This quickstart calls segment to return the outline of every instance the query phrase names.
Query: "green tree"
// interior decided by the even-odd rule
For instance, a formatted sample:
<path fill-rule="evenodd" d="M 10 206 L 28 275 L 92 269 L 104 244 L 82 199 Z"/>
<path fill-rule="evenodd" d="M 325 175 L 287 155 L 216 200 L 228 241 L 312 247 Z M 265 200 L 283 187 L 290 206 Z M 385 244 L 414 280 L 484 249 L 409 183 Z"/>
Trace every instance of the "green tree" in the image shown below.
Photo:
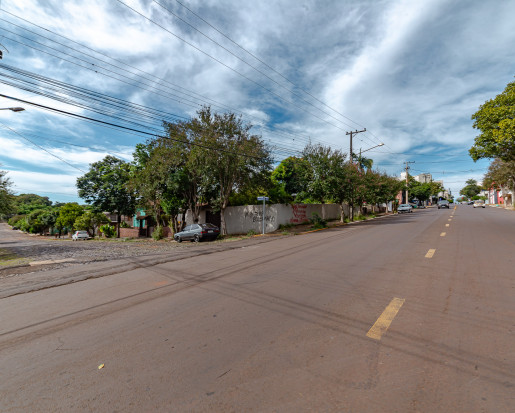
<path fill-rule="evenodd" d="M 283 187 L 285 193 L 290 195 L 293 200 L 298 194 L 306 193 L 306 183 L 307 181 L 306 176 L 310 168 L 310 164 L 306 159 L 292 156 L 282 160 L 272 173 L 271 178 Z"/>
<path fill-rule="evenodd" d="M 460 191 L 460 195 L 463 195 L 470 199 L 479 194 L 481 190 L 481 188 L 477 183 L 477 181 L 473 179 L 470 179 L 466 181 L 466 186 L 461 189 Z"/>
<path fill-rule="evenodd" d="M 144 144 L 137 145 L 135 150 L 131 177 L 129 186 L 137 196 L 137 202 L 140 206 L 153 211 L 153 215 L 158 225 L 166 225 L 166 217 L 162 215 L 163 210 L 167 215 L 174 232 L 179 231 L 178 218 L 180 214 L 184 215 L 188 206 L 189 177 L 184 168 L 184 160 L 178 153 L 177 142 L 165 137 L 158 137 L 149 140 Z"/>
<path fill-rule="evenodd" d="M 7 171 L 0 171 L 0 216 L 6 215 L 10 214 L 14 212 L 13 197 L 10 188 L 12 183 L 8 177 L 6 177 Z"/>
<path fill-rule="evenodd" d="M 515 193 L 515 161 L 503 161 L 497 157 L 489 166 L 489 168 L 483 179 L 483 186 L 487 189 L 492 187 L 501 188 L 506 192 L 507 187 L 511 189 L 511 204 L 513 208 L 515 205 L 514 201 Z"/>
<path fill-rule="evenodd" d="M 45 228 L 45 230 L 51 230 L 55 227 L 59 213 L 59 209 L 54 207 L 50 209 L 46 209 L 42 215 L 41 213 L 40 219 Z"/>
<path fill-rule="evenodd" d="M 72 230 L 74 229 L 74 225 L 77 218 L 84 214 L 85 210 L 83 206 L 82 206 L 77 203 L 67 203 L 61 207 L 60 207 L 59 211 L 59 215 L 56 221 L 56 226 L 60 231 L 64 228 L 68 228 Z"/>
<path fill-rule="evenodd" d="M 505 90 L 494 98 L 484 103 L 472 117 L 474 121 L 473 126 L 481 132 L 475 139 L 474 144 L 469 151 L 471 157 L 476 161 L 482 158 L 498 158 L 504 161 L 515 161 L 515 82 L 511 82 L 506 86 Z"/>
<path fill-rule="evenodd" d="M 270 155 L 270 151 L 260 136 L 250 134 L 251 124 L 244 124 L 242 118 L 232 113 L 212 113 L 210 107 L 205 107 L 197 112 L 197 117 L 191 120 L 189 127 L 193 134 L 195 145 L 191 146 L 189 161 L 198 166 L 199 170 L 205 174 L 207 179 L 216 189 L 216 196 L 212 202 L 220 209 L 221 219 L 221 233 L 226 234 L 225 210 L 229 203 L 230 196 L 235 189 L 254 183 L 265 176 L 264 171 L 270 170 L 272 161 Z"/>
<path fill-rule="evenodd" d="M 315 145 L 307 144 L 302 153 L 305 164 L 303 168 L 305 171 L 302 176 L 303 182 L 300 184 L 305 188 L 301 194 L 303 198 L 308 198 L 311 202 L 329 203 L 336 196 L 335 187 L 339 185 L 339 180 L 342 176 L 346 153 L 337 150 L 333 150 L 329 147 L 318 144 Z"/>
<path fill-rule="evenodd" d="M 119 231 L 121 219 L 121 215 L 132 215 L 135 211 L 135 196 L 129 189 L 128 185 L 131 174 L 131 169 L 130 164 L 112 156 L 106 156 L 102 161 L 96 162 L 90 165 L 90 170 L 84 175 L 78 178 L 76 185 L 78 189 L 78 195 L 82 198 L 89 204 L 93 205 L 98 212 L 108 212 L 116 214 L 118 223 L 117 228 L 119 237 Z"/>
<path fill-rule="evenodd" d="M 21 194 L 14 197 L 14 203 L 16 210 L 18 214 L 28 214 L 35 210 L 48 209 L 52 204 L 48 197 L 44 197 L 34 194 Z"/>
<path fill-rule="evenodd" d="M 210 142 L 204 142 L 203 134 L 208 133 L 208 129 L 195 120 L 193 120 L 170 123 L 165 122 L 164 126 L 167 133 L 166 145 L 169 149 L 170 154 L 163 165 L 168 166 L 171 177 L 172 194 L 167 195 L 178 201 L 185 200 L 187 208 L 192 212 L 192 217 L 195 222 L 198 218 L 201 206 L 209 204 L 216 195 L 216 188 L 213 171 L 209 169 L 209 159 L 214 153 Z"/>
<path fill-rule="evenodd" d="M 77 217 L 74 222 L 74 228 L 78 230 L 83 230 L 87 231 L 90 236 L 94 237 L 97 229 L 102 225 L 110 222 L 106 215 L 101 212 L 90 211 L 85 211 L 85 213 Z"/>

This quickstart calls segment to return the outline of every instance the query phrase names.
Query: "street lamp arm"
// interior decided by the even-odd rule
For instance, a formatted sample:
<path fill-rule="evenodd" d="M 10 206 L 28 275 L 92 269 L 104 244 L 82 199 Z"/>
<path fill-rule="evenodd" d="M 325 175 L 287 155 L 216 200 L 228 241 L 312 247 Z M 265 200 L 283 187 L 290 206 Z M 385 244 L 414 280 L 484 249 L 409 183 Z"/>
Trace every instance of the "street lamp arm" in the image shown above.
<path fill-rule="evenodd" d="M 372 147 L 365 150 L 362 150 L 359 152 L 363 153 L 372 149 L 379 147 L 384 146 L 384 143 L 381 143 L 377 145 Z"/>
<path fill-rule="evenodd" d="M 11 107 L 7 108 L 0 108 L 0 110 L 10 110 L 14 112 L 20 112 L 26 110 L 22 107 Z"/>

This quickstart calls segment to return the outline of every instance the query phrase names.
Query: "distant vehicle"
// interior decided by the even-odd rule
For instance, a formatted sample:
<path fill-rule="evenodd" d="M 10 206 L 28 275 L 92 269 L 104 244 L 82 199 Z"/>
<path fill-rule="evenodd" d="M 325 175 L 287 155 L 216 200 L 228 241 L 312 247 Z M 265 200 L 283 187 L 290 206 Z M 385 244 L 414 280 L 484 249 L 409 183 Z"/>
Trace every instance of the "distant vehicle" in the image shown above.
<path fill-rule="evenodd" d="M 72 236 L 72 241 L 85 240 L 86 240 L 90 238 L 88 232 L 86 231 L 76 231 Z"/>
<path fill-rule="evenodd" d="M 419 206 L 415 203 L 409 203 L 409 204 L 413 209 L 417 209 L 418 207 Z"/>
<path fill-rule="evenodd" d="M 198 242 L 205 239 L 212 240 L 216 239 L 220 233 L 219 228 L 212 224 L 206 223 L 204 224 L 194 224 L 186 226 L 182 231 L 175 234 L 174 237 L 175 240 L 180 243 L 184 240 L 188 240 Z"/>
<path fill-rule="evenodd" d="M 470 200 L 467 202 L 467 205 L 473 205 L 474 203 L 474 201 Z"/>
<path fill-rule="evenodd" d="M 400 204 L 397 209 L 397 212 L 400 213 L 412 213 L 413 208 L 412 207 L 410 204 Z"/>
<path fill-rule="evenodd" d="M 475 200 L 473 204 L 473 208 L 485 208 L 485 202 L 482 200 Z"/>
<path fill-rule="evenodd" d="M 439 210 L 441 208 L 445 208 L 449 209 L 449 201 L 445 200 L 440 200 L 437 205 Z"/>

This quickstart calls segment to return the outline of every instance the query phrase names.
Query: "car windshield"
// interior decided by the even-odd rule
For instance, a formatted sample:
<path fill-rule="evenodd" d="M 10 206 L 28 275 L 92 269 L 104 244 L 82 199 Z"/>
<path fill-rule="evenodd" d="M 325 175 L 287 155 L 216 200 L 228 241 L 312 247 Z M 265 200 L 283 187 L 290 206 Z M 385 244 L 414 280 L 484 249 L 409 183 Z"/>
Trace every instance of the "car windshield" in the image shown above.
<path fill-rule="evenodd" d="M 218 228 L 214 225 L 210 223 L 205 223 L 200 225 L 202 226 L 200 227 L 205 228 L 212 229 L 216 229 Z"/>

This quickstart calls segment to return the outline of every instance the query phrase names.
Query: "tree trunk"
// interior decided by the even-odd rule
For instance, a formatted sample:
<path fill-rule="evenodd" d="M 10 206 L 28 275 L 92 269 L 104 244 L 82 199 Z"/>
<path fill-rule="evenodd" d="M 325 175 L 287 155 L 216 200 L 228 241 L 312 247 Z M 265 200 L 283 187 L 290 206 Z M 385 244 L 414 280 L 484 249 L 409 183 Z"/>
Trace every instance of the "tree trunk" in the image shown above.
<path fill-rule="evenodd" d="M 345 219 L 344 208 L 344 203 L 340 203 L 340 222 L 343 223 Z"/>
<path fill-rule="evenodd" d="M 117 238 L 120 238 L 120 234 L 121 218 L 121 214 L 119 213 L 117 213 Z"/>
<path fill-rule="evenodd" d="M 226 225 L 225 216 L 225 206 L 222 206 L 220 211 L 221 223 L 221 228 L 220 228 L 222 236 L 223 235 L 227 235 Z"/>

